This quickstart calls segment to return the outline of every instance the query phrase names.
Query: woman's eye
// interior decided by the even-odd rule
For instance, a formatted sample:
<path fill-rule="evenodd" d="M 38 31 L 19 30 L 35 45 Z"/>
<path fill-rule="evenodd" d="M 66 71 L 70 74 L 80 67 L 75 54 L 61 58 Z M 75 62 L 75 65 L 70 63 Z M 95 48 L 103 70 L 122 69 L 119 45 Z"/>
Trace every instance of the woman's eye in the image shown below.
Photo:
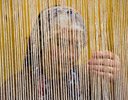
<path fill-rule="evenodd" d="M 74 46 L 77 50 L 79 48 L 78 44 L 77 44 Z"/>
<path fill-rule="evenodd" d="M 81 48 L 82 49 L 83 48 L 83 44 L 78 42 L 77 42 L 75 43 L 74 44 L 74 48 L 76 49 Z"/>
<path fill-rule="evenodd" d="M 63 47 L 67 47 L 69 44 L 69 42 L 64 40 L 60 40 L 59 42 L 58 40 L 57 46 Z"/>
<path fill-rule="evenodd" d="M 75 41 L 74 46 L 76 49 L 79 47 L 79 43 L 77 42 L 76 43 Z"/>
<path fill-rule="evenodd" d="M 60 45 L 66 47 L 64 46 L 68 46 L 68 42 L 66 41 L 62 41 L 61 40 Z"/>

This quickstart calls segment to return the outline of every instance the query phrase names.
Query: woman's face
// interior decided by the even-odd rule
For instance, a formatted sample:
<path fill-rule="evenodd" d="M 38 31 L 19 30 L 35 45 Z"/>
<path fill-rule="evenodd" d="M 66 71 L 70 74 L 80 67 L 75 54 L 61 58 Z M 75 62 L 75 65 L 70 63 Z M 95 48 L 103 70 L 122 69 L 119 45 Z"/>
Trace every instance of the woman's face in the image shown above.
<path fill-rule="evenodd" d="M 44 58 L 45 69 L 48 73 L 50 69 L 51 71 L 51 73 L 57 73 L 59 74 L 66 73 L 73 67 L 77 65 L 77 62 L 81 53 L 81 52 L 84 48 L 86 44 L 86 42 L 84 38 L 84 33 L 82 31 L 73 29 L 65 28 L 65 27 L 60 30 L 62 31 L 60 31 L 54 36 L 48 39 L 47 43 L 47 47 L 46 45 L 43 55 L 44 53 L 43 60 Z"/>

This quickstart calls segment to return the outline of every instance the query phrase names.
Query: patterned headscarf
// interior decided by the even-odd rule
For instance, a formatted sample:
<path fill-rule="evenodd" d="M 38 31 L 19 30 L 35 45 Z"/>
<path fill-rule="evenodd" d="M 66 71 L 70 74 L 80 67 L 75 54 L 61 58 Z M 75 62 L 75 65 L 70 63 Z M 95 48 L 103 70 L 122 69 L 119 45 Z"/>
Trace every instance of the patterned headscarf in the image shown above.
<path fill-rule="evenodd" d="M 85 24 L 83 19 L 78 12 L 73 9 L 69 7 L 61 6 L 55 6 L 51 7 L 42 11 L 39 15 L 36 23 L 30 36 L 28 43 L 27 52 L 26 57 L 24 62 L 25 66 L 33 65 L 34 62 L 34 66 L 38 66 L 37 64 L 41 63 L 40 62 L 40 55 L 42 55 L 42 49 L 45 48 L 46 42 L 45 40 L 47 40 L 46 37 L 49 38 L 50 35 L 48 35 L 50 31 L 56 31 L 61 30 L 61 28 L 70 26 L 70 27 L 75 29 L 78 30 L 82 30 L 84 34 L 84 41 L 87 42 L 87 33 Z M 51 36 L 52 35 L 55 35 L 56 32 L 52 32 Z M 57 30 L 55 30 L 55 27 L 57 27 Z"/>

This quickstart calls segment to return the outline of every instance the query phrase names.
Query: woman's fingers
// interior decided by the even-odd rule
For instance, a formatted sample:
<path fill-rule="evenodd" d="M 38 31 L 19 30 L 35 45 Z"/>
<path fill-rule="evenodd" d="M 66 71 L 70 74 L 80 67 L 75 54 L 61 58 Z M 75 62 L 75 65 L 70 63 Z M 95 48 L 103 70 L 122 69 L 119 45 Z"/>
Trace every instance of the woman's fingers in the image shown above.
<path fill-rule="evenodd" d="M 95 70 L 91 71 L 96 75 L 103 77 L 106 77 L 112 80 L 114 79 L 114 74 L 101 72 Z"/>
<path fill-rule="evenodd" d="M 88 66 L 89 70 L 90 70 L 95 74 L 99 75 L 100 76 L 108 77 L 112 79 L 113 79 L 117 72 L 118 72 L 121 65 L 120 61 L 118 56 L 113 53 L 109 52 L 104 52 L 100 51 L 92 54 L 92 59 L 88 60 Z"/>
<path fill-rule="evenodd" d="M 95 58 L 102 59 L 106 59 L 119 60 L 119 57 L 113 53 L 112 52 L 108 52 L 98 51 L 100 52 L 96 52 L 92 54 L 92 57 Z"/>
<path fill-rule="evenodd" d="M 106 66 L 119 67 L 120 63 L 119 65 L 120 62 L 118 60 L 104 59 L 90 59 L 92 60 L 88 60 L 88 64 L 91 65 L 101 65 Z"/>
<path fill-rule="evenodd" d="M 109 73 L 113 74 L 120 69 L 117 68 L 108 66 L 96 65 L 92 65 L 94 66 L 90 65 L 87 67 L 91 70 L 94 70 L 100 72 Z"/>

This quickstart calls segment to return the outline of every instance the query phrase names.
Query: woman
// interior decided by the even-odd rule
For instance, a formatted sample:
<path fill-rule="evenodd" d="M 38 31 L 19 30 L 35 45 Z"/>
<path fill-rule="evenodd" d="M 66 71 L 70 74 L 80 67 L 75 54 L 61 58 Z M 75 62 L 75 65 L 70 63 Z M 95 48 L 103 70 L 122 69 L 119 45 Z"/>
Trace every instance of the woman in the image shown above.
<path fill-rule="evenodd" d="M 71 8 L 67 7 L 59 6 L 55 6 L 44 10 L 44 11 L 39 14 L 37 22 L 32 33 L 30 37 L 25 60 L 25 66 L 31 66 L 27 68 L 31 69 L 30 70 L 31 76 L 30 75 L 31 80 L 30 89 L 29 89 L 33 96 L 30 98 L 37 98 L 40 100 L 64 100 L 62 99 L 71 100 L 85 100 L 83 99 L 91 100 L 91 92 L 90 88 L 84 88 L 86 87 L 90 87 L 89 81 L 87 77 L 86 83 L 80 83 L 81 79 L 80 81 L 79 77 L 81 65 L 80 67 L 80 61 L 79 64 L 77 63 L 82 55 L 84 51 L 85 47 L 87 47 L 87 36 L 86 27 L 83 19 L 78 12 L 77 12 Z M 98 75 L 102 77 L 109 77 L 111 81 L 115 79 L 114 75 L 115 75 L 120 66 L 120 62 L 118 56 L 110 52 L 104 52 L 100 51 L 98 52 L 92 54 L 92 59 L 88 60 L 88 64 L 85 64 L 84 68 L 85 67 L 93 72 L 94 75 Z M 84 93 L 85 89 L 87 93 Z M 83 86 L 86 84 L 88 86 Z"/>

